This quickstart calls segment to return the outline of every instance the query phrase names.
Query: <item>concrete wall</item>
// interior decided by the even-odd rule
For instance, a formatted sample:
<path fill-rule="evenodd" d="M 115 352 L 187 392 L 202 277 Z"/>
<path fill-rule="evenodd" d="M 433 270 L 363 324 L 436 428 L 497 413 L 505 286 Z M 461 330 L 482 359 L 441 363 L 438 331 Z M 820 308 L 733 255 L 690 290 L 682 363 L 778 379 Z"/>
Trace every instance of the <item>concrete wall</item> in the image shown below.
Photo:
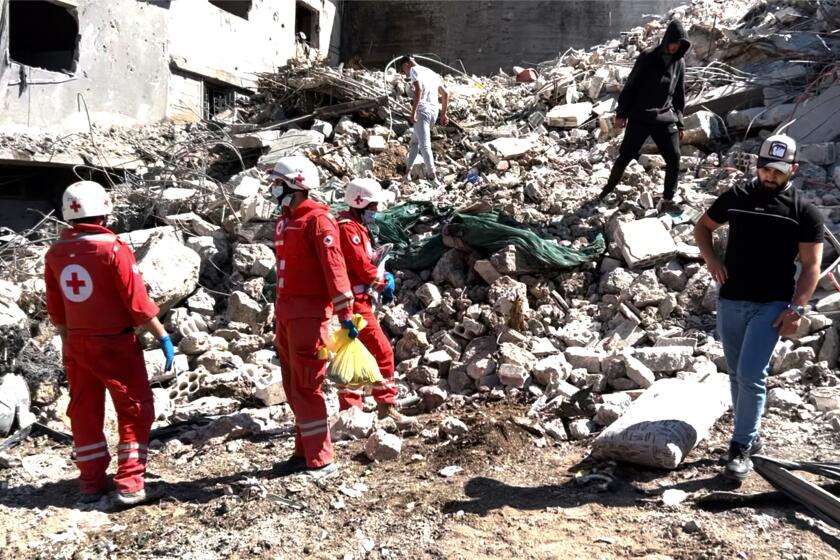
<path fill-rule="evenodd" d="M 284 65 L 294 53 L 295 0 L 253 0 L 247 20 L 227 12 L 204 0 L 51 0 L 76 10 L 79 24 L 78 64 L 72 74 L 48 71 L 11 62 L 6 67 L 2 63 L 8 48 L 0 48 L 0 124 L 65 129 L 82 129 L 87 127 L 85 115 L 77 110 L 77 92 L 83 94 L 93 121 L 102 126 L 158 121 L 168 117 L 180 120 L 196 120 L 201 114 L 204 79 L 249 90 L 255 85 L 256 74 Z M 317 26 L 320 56 L 328 57 L 331 50 L 335 53 L 340 29 L 335 0 L 300 0 L 320 14 Z M 9 27 L 0 24 L 0 46 L 5 47 Z M 8 12 L 8 0 L 1 0 L 0 14 Z M 25 76 L 25 85 L 20 78 L 21 70 Z"/>
<path fill-rule="evenodd" d="M 678 0 L 562 0 L 546 1 L 474 0 L 456 1 L 368 0 L 361 2 L 347 2 L 342 20 L 341 60 L 346 62 L 357 56 L 368 67 L 381 66 L 394 57 L 406 53 L 424 54 L 435 53 L 445 62 L 460 67 L 455 61 L 462 60 L 468 72 L 479 74 L 495 73 L 500 67 L 509 70 L 511 66 L 539 62 L 553 58 L 570 47 L 585 48 L 618 37 L 619 33 L 644 22 L 643 14 L 661 14 L 685 2 Z"/>
<path fill-rule="evenodd" d="M 169 72 L 166 39 L 167 11 L 157 6 L 132 0 L 110 0 L 106 2 L 80 0 L 61 4 L 75 5 L 79 24 L 79 54 L 75 72 L 71 75 L 11 63 L 7 71 L 8 83 L 4 97 L 0 101 L 0 123 L 39 127 L 60 126 L 68 118 L 78 122 L 77 93 L 82 93 L 89 109 L 97 121 L 117 122 L 129 120 L 152 121 L 161 119 L 165 112 Z M 21 79 L 21 69 L 26 78 Z"/>

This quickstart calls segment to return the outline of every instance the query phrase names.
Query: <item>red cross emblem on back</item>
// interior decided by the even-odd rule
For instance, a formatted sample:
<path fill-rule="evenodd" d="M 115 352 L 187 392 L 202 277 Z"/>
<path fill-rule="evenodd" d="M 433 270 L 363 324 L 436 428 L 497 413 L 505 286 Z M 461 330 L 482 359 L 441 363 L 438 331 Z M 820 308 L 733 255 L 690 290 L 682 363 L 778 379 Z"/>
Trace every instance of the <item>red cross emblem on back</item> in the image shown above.
<path fill-rule="evenodd" d="M 69 206 L 73 211 L 77 213 L 81 208 L 81 206 L 78 201 L 74 199 L 70 205 Z"/>
<path fill-rule="evenodd" d="M 79 278 L 77 273 L 73 272 L 71 275 L 71 279 L 65 282 L 68 288 L 72 289 L 73 293 L 76 295 L 80 295 L 80 288 L 86 286 L 85 281 Z"/>

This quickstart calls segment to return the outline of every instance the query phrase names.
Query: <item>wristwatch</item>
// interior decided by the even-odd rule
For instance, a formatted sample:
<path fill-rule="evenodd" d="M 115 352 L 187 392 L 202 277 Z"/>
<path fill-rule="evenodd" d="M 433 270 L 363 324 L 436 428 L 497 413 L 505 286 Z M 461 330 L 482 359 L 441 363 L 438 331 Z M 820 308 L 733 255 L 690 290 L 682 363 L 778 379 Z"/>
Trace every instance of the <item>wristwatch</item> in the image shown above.
<path fill-rule="evenodd" d="M 788 309 L 792 310 L 801 317 L 803 317 L 807 314 L 811 307 L 806 305 L 807 306 L 796 305 L 792 303 L 788 305 Z"/>

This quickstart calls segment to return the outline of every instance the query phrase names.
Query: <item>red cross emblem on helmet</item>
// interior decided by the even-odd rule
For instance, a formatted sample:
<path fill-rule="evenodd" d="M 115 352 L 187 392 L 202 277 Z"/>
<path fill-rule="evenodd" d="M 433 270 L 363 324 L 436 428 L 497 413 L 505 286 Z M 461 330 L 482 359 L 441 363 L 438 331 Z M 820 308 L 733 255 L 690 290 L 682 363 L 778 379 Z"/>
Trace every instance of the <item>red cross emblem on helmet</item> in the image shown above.
<path fill-rule="evenodd" d="M 303 185 L 305 180 L 305 178 L 302 173 L 298 173 L 294 180 L 297 184 Z"/>
<path fill-rule="evenodd" d="M 361 195 L 357 195 L 354 200 L 355 204 L 360 205 L 365 201 Z"/>
<path fill-rule="evenodd" d="M 78 212 L 81 208 L 81 206 L 78 201 L 74 199 L 70 205 L 70 207 L 74 212 Z"/>

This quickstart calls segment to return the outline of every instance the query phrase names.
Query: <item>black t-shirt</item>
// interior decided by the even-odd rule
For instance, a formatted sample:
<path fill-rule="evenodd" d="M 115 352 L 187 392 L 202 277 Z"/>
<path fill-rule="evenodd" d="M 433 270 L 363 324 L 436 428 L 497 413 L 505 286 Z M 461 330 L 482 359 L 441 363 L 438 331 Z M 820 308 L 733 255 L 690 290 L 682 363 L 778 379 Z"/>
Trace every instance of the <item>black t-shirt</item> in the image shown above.
<path fill-rule="evenodd" d="M 729 223 L 729 234 L 725 260 L 728 278 L 720 291 L 720 297 L 733 300 L 742 300 L 763 303 L 773 301 L 791 301 L 795 288 L 795 260 L 798 254 L 798 244 L 823 241 L 823 218 L 815 206 L 803 200 L 795 188 L 789 184 L 782 192 L 774 192 L 762 186 L 756 178 L 748 183 L 735 187 L 724 193 L 714 202 L 707 212 L 708 216 L 717 223 Z"/>

